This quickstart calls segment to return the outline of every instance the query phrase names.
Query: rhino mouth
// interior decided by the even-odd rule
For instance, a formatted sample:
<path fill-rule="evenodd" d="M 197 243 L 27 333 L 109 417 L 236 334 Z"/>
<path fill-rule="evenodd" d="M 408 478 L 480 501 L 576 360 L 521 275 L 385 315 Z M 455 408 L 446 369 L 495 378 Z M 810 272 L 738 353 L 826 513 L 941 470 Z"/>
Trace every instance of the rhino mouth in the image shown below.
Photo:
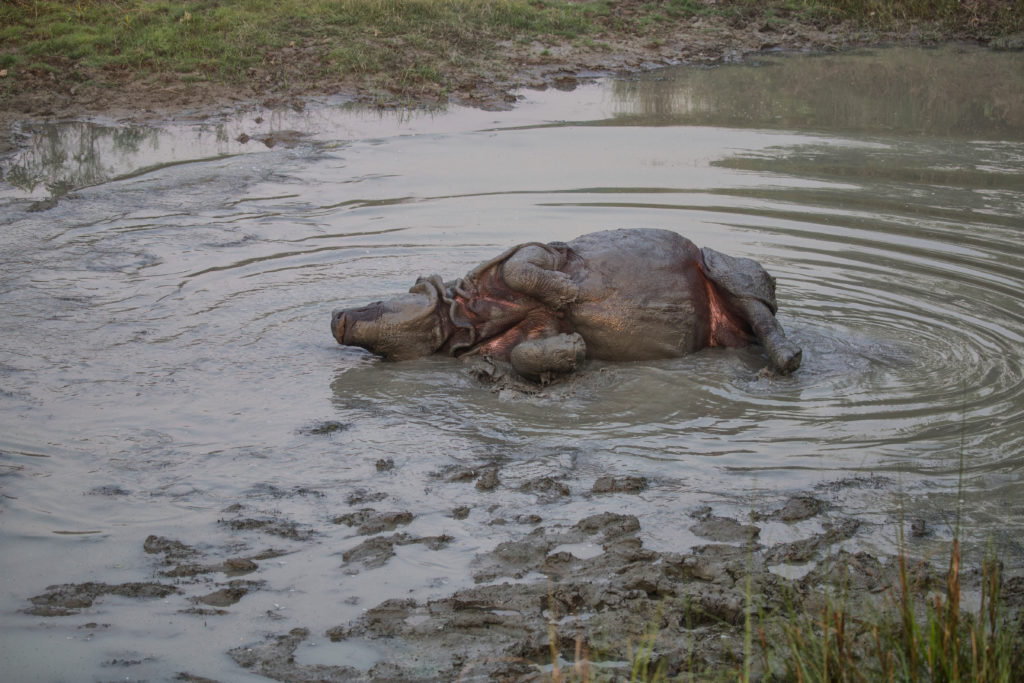
<path fill-rule="evenodd" d="M 382 313 L 381 309 L 383 302 L 376 303 L 357 309 L 338 309 L 332 312 L 331 323 L 331 330 L 332 334 L 339 344 L 347 346 L 357 346 L 378 353 L 377 347 L 380 343 L 382 324 Z"/>
<path fill-rule="evenodd" d="M 336 310 L 332 312 L 331 321 L 331 332 L 338 343 L 343 345 L 345 344 L 344 337 L 346 329 L 346 318 L 344 310 Z"/>
<path fill-rule="evenodd" d="M 357 346 L 391 361 L 406 360 L 431 355 L 443 345 L 447 337 L 447 330 L 439 304 L 443 301 L 432 282 L 419 282 L 406 294 L 358 308 L 336 309 L 331 315 L 331 332 L 338 343 L 345 346 Z"/>

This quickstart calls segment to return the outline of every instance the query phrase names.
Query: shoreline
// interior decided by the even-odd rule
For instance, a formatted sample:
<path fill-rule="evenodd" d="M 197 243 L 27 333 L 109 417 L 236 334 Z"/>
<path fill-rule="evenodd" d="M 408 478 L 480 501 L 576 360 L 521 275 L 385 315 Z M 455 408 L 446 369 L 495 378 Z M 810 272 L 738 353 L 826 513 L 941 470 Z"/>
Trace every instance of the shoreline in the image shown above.
<path fill-rule="evenodd" d="M 7 155 L 20 147 L 19 124 L 71 120 L 102 116 L 133 123 L 209 117 L 244 106 L 304 108 L 310 99 L 332 97 L 386 109 L 466 106 L 489 110 L 509 110 L 524 98 L 521 90 L 571 89 L 591 78 L 641 73 L 675 65 L 712 66 L 755 59 L 760 55 L 784 53 L 835 53 L 864 48 L 929 47 L 959 43 L 1008 50 L 1024 50 L 1024 36 L 987 35 L 982 29 L 953 31 L 933 23 L 910 23 L 898 30 L 879 31 L 847 19 L 824 27 L 794 18 L 772 24 L 759 15 L 742 22 L 713 15 L 683 19 L 649 36 L 603 30 L 595 40 L 552 39 L 548 36 L 526 39 L 497 41 L 487 55 L 474 55 L 463 65 L 452 65 L 436 80 L 405 81 L 383 80 L 381 74 L 369 73 L 310 79 L 312 55 L 303 51 L 271 56 L 259 69 L 251 68 L 244 83 L 195 78 L 195 74 L 158 73 L 149 75 L 120 73 L 116 85 L 77 66 L 69 66 L 69 78 L 59 79 L 52 71 L 47 75 L 6 74 L 0 82 L 8 87 L 0 105 L 0 154 Z"/>

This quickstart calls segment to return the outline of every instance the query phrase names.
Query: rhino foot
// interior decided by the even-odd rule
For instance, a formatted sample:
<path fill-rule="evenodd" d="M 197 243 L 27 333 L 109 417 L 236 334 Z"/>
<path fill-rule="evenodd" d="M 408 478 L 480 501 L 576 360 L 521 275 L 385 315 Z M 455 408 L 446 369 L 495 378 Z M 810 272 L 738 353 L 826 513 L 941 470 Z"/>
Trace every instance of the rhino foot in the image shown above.
<path fill-rule="evenodd" d="M 525 341 L 516 346 L 510 354 L 510 360 L 515 370 L 525 377 L 538 380 L 543 384 L 547 384 L 556 376 L 574 371 L 582 364 L 586 354 L 586 346 L 582 337 L 576 333 L 572 333 Z"/>
<path fill-rule="evenodd" d="M 772 363 L 777 371 L 783 375 L 787 375 L 795 371 L 800 367 L 802 360 L 802 349 L 788 339 L 779 334 L 780 339 L 766 340 L 765 346 L 769 353 Z"/>

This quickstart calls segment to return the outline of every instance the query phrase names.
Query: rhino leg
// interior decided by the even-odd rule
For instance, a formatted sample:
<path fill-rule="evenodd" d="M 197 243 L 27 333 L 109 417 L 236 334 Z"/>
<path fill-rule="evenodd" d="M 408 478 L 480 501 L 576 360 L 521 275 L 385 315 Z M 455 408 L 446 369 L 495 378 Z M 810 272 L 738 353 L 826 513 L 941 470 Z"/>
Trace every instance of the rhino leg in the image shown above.
<path fill-rule="evenodd" d="M 586 346 L 582 337 L 576 333 L 570 333 L 523 341 L 513 348 L 510 355 L 510 361 L 513 367 L 519 374 L 532 379 L 538 379 L 543 383 L 549 382 L 552 376 L 572 372 L 582 364 L 586 354 Z"/>
<path fill-rule="evenodd" d="M 729 302 L 749 324 L 760 344 L 764 347 L 776 369 L 783 374 L 788 374 L 799 368 L 802 360 L 802 350 L 787 338 L 782 327 L 774 316 L 777 309 L 774 278 L 764 270 L 760 264 L 750 259 L 732 257 L 705 247 L 702 251 L 706 275 L 727 297 Z"/>
<path fill-rule="evenodd" d="M 767 352 L 776 370 L 782 374 L 789 374 L 800 367 L 802 359 L 802 349 L 786 337 L 783 329 L 769 308 L 757 299 L 745 298 L 743 299 L 733 299 L 732 303 L 738 308 L 750 325 L 759 342 Z"/>
<path fill-rule="evenodd" d="M 579 299 L 579 286 L 566 274 L 558 270 L 563 264 L 564 258 L 558 251 L 539 245 L 532 244 L 520 248 L 507 259 L 502 267 L 502 276 L 506 284 L 515 291 L 537 299 L 554 310 L 559 310 Z"/>

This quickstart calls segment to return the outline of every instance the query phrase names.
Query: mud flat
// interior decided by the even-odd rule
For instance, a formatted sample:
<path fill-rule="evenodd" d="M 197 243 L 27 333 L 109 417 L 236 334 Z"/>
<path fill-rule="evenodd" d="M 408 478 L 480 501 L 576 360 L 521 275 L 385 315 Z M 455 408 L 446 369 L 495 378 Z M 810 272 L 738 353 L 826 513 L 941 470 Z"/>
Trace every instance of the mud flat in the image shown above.
<path fill-rule="evenodd" d="M 647 674 L 722 679 L 746 670 L 753 680 L 786 671 L 783 644 L 785 624 L 821 613 L 827 603 L 841 601 L 850 616 L 847 639 L 866 647 L 878 613 L 894 603 L 901 591 L 899 566 L 894 560 L 843 547 L 865 529 L 861 521 L 838 512 L 836 502 L 848 488 L 889 489 L 894 482 L 884 477 L 852 477 L 824 484 L 738 518 L 719 514 L 710 504 L 688 510 L 678 522 L 704 541 L 681 553 L 645 548 L 642 520 L 621 512 L 649 483 L 640 476 L 601 476 L 586 491 L 549 477 L 514 484 L 514 492 L 536 496 L 532 511 L 508 519 L 494 515 L 496 506 L 454 508 L 451 519 L 483 514 L 509 538 L 471 558 L 472 584 L 432 598 L 362 598 L 362 615 L 318 631 L 299 625 L 230 648 L 224 653 L 244 671 L 279 681 L 547 680 L 555 666 L 601 677 L 628 677 L 642 650 Z M 227 619 L 235 607 L 259 593 L 280 594 L 283 588 L 262 576 L 269 561 L 285 557 L 296 563 L 339 526 L 353 531 L 356 543 L 338 554 L 337 576 L 362 575 L 385 584 L 398 547 L 416 545 L 433 552 L 462 540 L 455 534 L 424 536 L 402 530 L 416 518 L 416 511 L 378 509 L 387 497 L 363 491 L 319 528 L 296 524 L 285 516 L 253 511 L 249 502 L 227 506 L 219 523 L 233 538 L 218 549 L 196 539 L 149 536 L 138 550 L 149 562 L 153 580 L 115 584 L 91 581 L 54 585 L 27 599 L 23 613 L 48 619 L 78 616 L 114 596 L 135 601 L 161 600 L 184 619 Z M 483 462 L 477 467 L 448 468 L 434 473 L 433 479 L 485 492 L 505 489 L 501 468 Z M 911 590 L 918 599 L 945 587 L 945 573 L 928 561 L 909 561 Z M 607 509 L 569 523 L 544 521 L 543 516 L 575 497 Z M 1015 622 L 1024 602 L 1024 577 L 1006 580 L 1002 589 L 1009 618 Z M 107 610 L 105 624 L 92 621 L 81 626 L 91 635 L 118 628 L 116 611 Z M 926 520 L 914 520 L 907 532 L 908 544 L 931 533 Z M 182 658 L 176 680 L 210 681 L 203 670 L 189 670 Z M 277 491 L 275 496 L 317 503 L 317 491 Z M 765 542 L 763 528 L 789 528 L 791 541 Z M 976 571 L 963 571 L 964 590 L 981 590 L 982 576 Z M 268 623 L 286 618 L 268 609 Z M 291 590 L 318 590 L 317 586 L 296 585 Z M 134 661 L 119 663 L 128 672 Z"/>

